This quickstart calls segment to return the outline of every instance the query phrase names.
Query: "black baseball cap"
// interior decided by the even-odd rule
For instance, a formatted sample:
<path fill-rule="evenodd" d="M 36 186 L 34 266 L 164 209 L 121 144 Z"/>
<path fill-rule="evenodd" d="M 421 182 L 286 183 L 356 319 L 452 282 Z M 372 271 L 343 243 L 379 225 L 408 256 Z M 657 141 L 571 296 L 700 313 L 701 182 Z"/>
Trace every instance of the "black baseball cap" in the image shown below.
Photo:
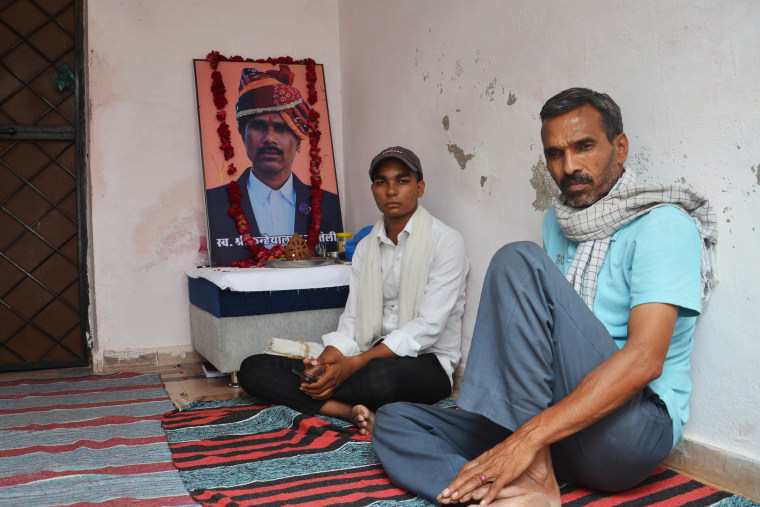
<path fill-rule="evenodd" d="M 393 158 L 400 160 L 411 170 L 418 173 L 419 179 L 422 180 L 423 176 L 419 157 L 413 152 L 406 148 L 398 146 L 393 146 L 383 150 L 377 155 L 373 159 L 370 165 L 369 174 L 371 180 L 373 180 L 374 173 L 380 163 L 385 160 Z"/>

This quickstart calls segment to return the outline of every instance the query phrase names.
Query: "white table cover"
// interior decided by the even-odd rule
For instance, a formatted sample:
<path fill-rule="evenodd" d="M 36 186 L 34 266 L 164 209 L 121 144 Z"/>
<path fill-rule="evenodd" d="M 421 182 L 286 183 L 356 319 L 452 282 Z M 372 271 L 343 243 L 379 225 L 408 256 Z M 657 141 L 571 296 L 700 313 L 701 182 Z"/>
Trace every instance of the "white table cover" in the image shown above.
<path fill-rule="evenodd" d="M 185 273 L 192 278 L 203 278 L 213 283 L 220 288 L 241 292 L 257 292 L 321 288 L 349 285 L 350 265 L 339 264 L 325 266 L 298 268 L 251 268 L 207 267 L 186 269 Z"/>

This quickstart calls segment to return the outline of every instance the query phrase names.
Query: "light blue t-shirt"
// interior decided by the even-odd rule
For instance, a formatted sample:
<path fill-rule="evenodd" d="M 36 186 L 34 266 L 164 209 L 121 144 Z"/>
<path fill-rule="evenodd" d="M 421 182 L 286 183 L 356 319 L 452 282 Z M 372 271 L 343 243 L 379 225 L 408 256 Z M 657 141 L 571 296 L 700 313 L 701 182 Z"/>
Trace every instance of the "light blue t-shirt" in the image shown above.
<path fill-rule="evenodd" d="M 628 319 L 632 308 L 643 303 L 665 303 L 680 306 L 676 325 L 661 376 L 648 385 L 664 402 L 673 421 L 673 446 L 683 438 L 683 426 L 689 418 L 688 400 L 691 391 L 690 370 L 690 357 L 696 320 L 701 311 L 701 239 L 695 221 L 677 206 L 668 205 L 656 208 L 635 220 L 612 235 L 609 248 L 598 277 L 593 313 L 605 326 L 620 349 L 626 344 Z M 544 249 L 563 274 L 567 274 L 577 249 L 578 244 L 567 239 L 561 231 L 557 222 L 554 206 L 544 216 L 543 229 Z"/>

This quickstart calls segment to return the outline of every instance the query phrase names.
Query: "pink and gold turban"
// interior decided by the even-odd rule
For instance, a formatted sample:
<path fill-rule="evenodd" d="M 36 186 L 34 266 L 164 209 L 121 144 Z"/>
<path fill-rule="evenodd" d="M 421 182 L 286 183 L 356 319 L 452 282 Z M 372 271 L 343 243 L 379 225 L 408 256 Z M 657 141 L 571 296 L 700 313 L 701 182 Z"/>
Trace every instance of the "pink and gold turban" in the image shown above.
<path fill-rule="evenodd" d="M 246 121 L 245 117 L 254 115 L 279 112 L 285 122 L 297 137 L 304 139 L 308 138 L 309 122 L 309 107 L 302 98 L 299 90 L 292 86 L 294 75 L 287 65 L 280 65 L 279 70 L 272 70 L 264 72 L 250 68 L 243 69 L 240 82 L 238 99 L 236 105 L 236 117 L 240 127 L 244 127 Z"/>

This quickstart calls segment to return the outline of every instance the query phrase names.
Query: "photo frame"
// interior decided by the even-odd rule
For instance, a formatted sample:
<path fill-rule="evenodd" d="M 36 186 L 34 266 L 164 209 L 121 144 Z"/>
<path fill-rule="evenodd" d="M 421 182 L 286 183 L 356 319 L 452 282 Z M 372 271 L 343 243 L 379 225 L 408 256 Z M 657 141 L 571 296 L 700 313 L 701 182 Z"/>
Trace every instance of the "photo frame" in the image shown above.
<path fill-rule="evenodd" d="M 323 66 L 308 60 L 297 62 L 287 58 L 267 61 L 244 61 L 239 56 L 228 60 L 213 52 L 204 60 L 194 60 L 194 64 L 206 209 L 209 256 L 211 266 L 261 266 L 267 259 L 278 257 L 295 231 L 304 237 L 312 250 L 319 244 L 334 251 L 337 235 L 343 228 L 331 135 Z M 282 187 L 274 188 L 270 183 L 286 173 L 293 175 Z"/>

